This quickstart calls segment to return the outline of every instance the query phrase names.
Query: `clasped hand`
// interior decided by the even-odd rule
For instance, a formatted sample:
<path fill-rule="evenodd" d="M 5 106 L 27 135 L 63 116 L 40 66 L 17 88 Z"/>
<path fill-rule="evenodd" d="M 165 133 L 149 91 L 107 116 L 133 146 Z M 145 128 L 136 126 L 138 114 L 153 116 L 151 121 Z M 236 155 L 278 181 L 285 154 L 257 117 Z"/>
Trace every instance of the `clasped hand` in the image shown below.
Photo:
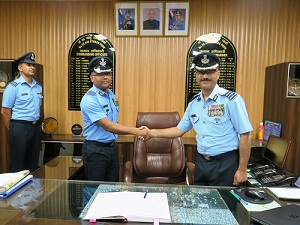
<path fill-rule="evenodd" d="M 146 126 L 142 126 L 139 128 L 142 132 L 141 131 L 142 135 L 138 135 L 138 139 L 143 141 L 147 141 L 151 139 L 153 136 L 151 133 L 151 130 Z"/>

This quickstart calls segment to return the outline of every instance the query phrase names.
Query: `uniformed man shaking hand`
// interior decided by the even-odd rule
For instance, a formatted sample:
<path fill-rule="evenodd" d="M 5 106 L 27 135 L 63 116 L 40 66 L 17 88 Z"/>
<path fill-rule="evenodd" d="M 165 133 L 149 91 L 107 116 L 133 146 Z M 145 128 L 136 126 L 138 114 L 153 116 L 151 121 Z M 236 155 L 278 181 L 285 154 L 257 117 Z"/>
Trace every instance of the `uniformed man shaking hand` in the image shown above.
<path fill-rule="evenodd" d="M 38 168 L 39 153 L 41 148 L 41 126 L 39 121 L 40 117 L 40 109 L 43 97 L 42 92 L 42 86 L 33 78 L 35 74 L 35 55 L 33 52 L 29 52 L 14 60 L 14 63 L 18 65 L 18 73 L 15 80 L 8 85 L 4 91 L 3 96 L 1 112 L 3 117 L 5 126 L 9 129 L 10 157 L 11 161 L 9 171 L 11 172 L 15 172 L 23 170 L 29 170 L 32 172 Z"/>
<path fill-rule="evenodd" d="M 119 102 L 116 96 L 109 88 L 112 81 L 112 62 L 110 58 L 106 57 L 95 57 L 90 62 L 88 67 L 90 80 L 94 84 L 83 97 L 80 104 L 82 117 L 84 125 L 84 136 L 86 140 L 83 145 L 82 154 L 85 171 L 85 177 L 87 180 L 104 181 L 108 181 L 119 182 L 119 167 L 118 150 L 116 140 L 119 134 L 147 135 L 147 131 L 138 128 L 125 126 L 118 123 Z"/>
<path fill-rule="evenodd" d="M 194 72 L 197 83 L 201 88 L 201 92 L 194 96 L 189 103 L 182 119 L 176 128 L 161 129 L 149 130 L 149 136 L 144 138 L 146 141 L 150 137 L 159 137 L 172 138 L 182 136 L 187 132 L 193 128 L 196 132 L 197 148 L 197 153 L 195 161 L 194 183 L 198 185 L 223 186 L 228 186 L 239 185 L 247 180 L 247 166 L 250 154 L 251 135 L 252 127 L 250 123 L 243 98 L 236 93 L 219 87 L 217 83 L 220 76 L 219 64 L 220 62 L 219 58 L 213 53 L 200 53 L 194 57 L 193 63 L 191 68 Z"/>

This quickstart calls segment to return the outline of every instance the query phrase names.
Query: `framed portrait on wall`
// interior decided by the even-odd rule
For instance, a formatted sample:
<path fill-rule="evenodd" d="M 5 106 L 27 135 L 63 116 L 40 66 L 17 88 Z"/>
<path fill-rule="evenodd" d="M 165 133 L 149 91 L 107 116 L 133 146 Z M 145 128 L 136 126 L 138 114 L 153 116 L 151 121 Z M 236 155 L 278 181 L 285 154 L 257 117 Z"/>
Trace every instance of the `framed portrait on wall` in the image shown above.
<path fill-rule="evenodd" d="M 163 35 L 163 3 L 155 2 L 151 3 L 140 3 L 140 35 L 143 36 L 156 36 Z"/>
<path fill-rule="evenodd" d="M 116 36 L 134 36 L 138 34 L 137 12 L 137 3 L 115 3 L 115 16 Z"/>
<path fill-rule="evenodd" d="M 189 2 L 179 2 L 175 3 L 166 3 L 165 16 L 165 35 L 168 36 L 188 36 L 189 20 Z"/>

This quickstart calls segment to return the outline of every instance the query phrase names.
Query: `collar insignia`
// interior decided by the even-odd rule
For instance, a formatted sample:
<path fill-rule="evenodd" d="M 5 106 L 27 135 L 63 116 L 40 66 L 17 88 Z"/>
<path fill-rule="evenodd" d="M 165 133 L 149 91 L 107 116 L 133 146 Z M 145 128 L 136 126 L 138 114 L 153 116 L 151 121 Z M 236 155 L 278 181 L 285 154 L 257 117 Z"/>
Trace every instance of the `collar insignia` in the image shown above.
<path fill-rule="evenodd" d="M 213 98 L 214 101 L 216 101 L 218 97 L 217 93 Z"/>

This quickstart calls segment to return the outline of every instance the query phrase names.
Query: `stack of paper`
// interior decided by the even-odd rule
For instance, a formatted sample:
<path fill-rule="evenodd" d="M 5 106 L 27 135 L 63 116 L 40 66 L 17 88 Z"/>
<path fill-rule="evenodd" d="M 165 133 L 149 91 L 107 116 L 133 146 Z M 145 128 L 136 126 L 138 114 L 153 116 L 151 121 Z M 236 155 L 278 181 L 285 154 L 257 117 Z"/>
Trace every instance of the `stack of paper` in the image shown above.
<path fill-rule="evenodd" d="M 0 174 L 0 198 L 5 198 L 9 196 L 13 193 L 19 189 L 34 178 L 33 177 L 32 175 L 27 175 L 30 173 L 29 170 L 23 170 L 23 171 L 12 173 L 8 173 Z"/>
<path fill-rule="evenodd" d="M 99 193 L 94 200 L 91 205 L 83 219 L 94 220 L 121 220 L 131 222 L 153 222 L 154 219 L 158 219 L 161 223 L 170 223 L 171 221 L 168 202 L 167 195 L 166 193 L 158 193 L 126 192 L 108 192 L 106 193 Z"/>
<path fill-rule="evenodd" d="M 292 187 L 268 187 L 268 190 L 272 192 L 279 200 L 286 201 L 300 201 L 300 188 Z"/>

